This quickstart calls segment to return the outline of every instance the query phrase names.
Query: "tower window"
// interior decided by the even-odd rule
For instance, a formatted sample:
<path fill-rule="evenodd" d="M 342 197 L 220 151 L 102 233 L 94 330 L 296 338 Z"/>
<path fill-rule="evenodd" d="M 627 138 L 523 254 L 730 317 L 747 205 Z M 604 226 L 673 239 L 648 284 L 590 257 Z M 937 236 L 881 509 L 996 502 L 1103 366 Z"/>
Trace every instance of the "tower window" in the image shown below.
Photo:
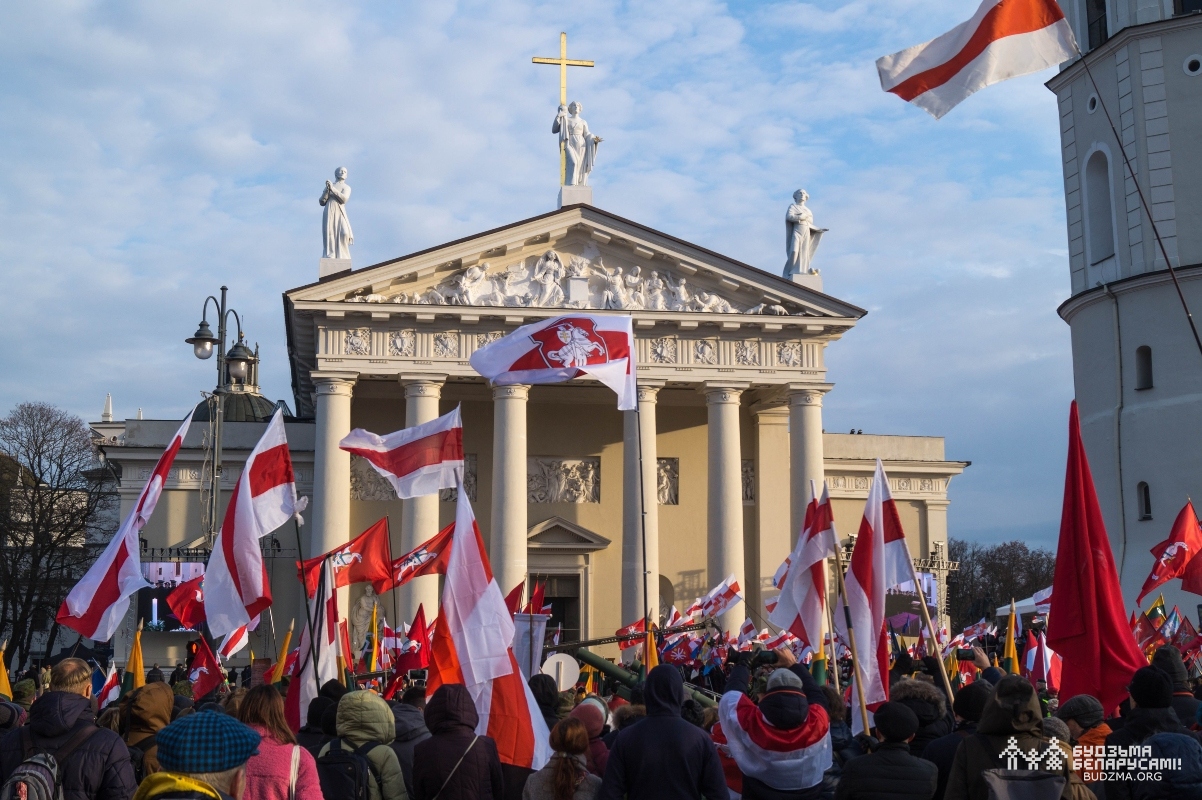
<path fill-rule="evenodd" d="M 1194 13 L 1202 11 L 1202 0 L 1175 0 L 1175 15 L 1180 15 Z"/>
<path fill-rule="evenodd" d="M 1145 345 L 1137 348 L 1135 353 L 1136 359 L 1136 377 L 1135 390 L 1145 390 L 1153 388 L 1153 374 L 1152 351 L 1150 347 Z"/>
<path fill-rule="evenodd" d="M 1100 150 L 1094 152 L 1088 159 L 1086 167 L 1086 193 L 1088 221 L 1088 249 L 1089 263 L 1094 266 L 1115 255 L 1113 213 L 1108 160 L 1106 154 Z"/>
<path fill-rule="evenodd" d="M 1108 33 L 1106 15 L 1106 0 L 1086 0 L 1089 50 L 1093 50 L 1106 42 L 1108 38 Z M 1190 0 L 1182 0 L 1182 2 L 1190 2 Z"/>
<path fill-rule="evenodd" d="M 1202 55 L 1192 54 L 1185 59 L 1183 63 L 1183 70 L 1189 77 L 1197 76 L 1202 73 Z M 1199 11 L 1202 11 L 1202 0 L 1198 0 L 1199 6 Z"/>
<path fill-rule="evenodd" d="M 1139 482 L 1137 485 L 1137 495 L 1139 515 L 1139 520 L 1152 520 L 1152 515 L 1149 484 L 1145 482 Z"/>

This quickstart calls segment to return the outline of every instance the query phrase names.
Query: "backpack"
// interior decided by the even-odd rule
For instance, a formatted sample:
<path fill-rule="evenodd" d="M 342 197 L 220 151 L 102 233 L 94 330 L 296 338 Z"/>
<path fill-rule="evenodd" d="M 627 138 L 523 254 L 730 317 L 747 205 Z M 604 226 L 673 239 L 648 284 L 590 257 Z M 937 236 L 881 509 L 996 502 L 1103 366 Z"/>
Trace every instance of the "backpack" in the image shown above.
<path fill-rule="evenodd" d="M 381 744 L 370 741 L 351 752 L 343 748 L 342 738 L 335 738 L 329 744 L 329 749 L 315 761 L 323 797 L 341 800 L 371 800 L 370 781 L 374 781 L 383 796 L 382 780 L 375 767 L 367 757 L 368 753 Z"/>
<path fill-rule="evenodd" d="M 20 735 L 23 760 L 13 771 L 0 789 L 0 800 L 63 800 L 62 781 L 62 766 L 75 750 L 100 729 L 95 726 L 88 725 L 79 728 L 63 746 L 53 753 L 35 747 L 29 727 L 22 728 Z"/>
<path fill-rule="evenodd" d="M 157 746 L 156 736 L 152 734 L 134 745 L 127 745 L 136 783 L 141 784 L 145 776 L 144 760 L 147 752 Z"/>
<path fill-rule="evenodd" d="M 995 768 L 983 770 L 982 776 L 988 789 L 988 800 L 1060 800 L 1069 779 L 1061 772 L 1055 770 L 1063 767 L 1064 757 L 1056 743 L 1050 742 L 1045 746 L 1040 754 L 1045 761 L 1050 754 L 1050 769 L 1038 769 L 1024 768 L 1010 769 L 1021 758 L 1005 759 L 1006 751 L 995 754 L 999 761 L 1007 760 L 1006 768 Z M 988 743 L 987 737 L 978 734 L 975 738 L 982 742 L 991 753 L 996 749 Z"/>

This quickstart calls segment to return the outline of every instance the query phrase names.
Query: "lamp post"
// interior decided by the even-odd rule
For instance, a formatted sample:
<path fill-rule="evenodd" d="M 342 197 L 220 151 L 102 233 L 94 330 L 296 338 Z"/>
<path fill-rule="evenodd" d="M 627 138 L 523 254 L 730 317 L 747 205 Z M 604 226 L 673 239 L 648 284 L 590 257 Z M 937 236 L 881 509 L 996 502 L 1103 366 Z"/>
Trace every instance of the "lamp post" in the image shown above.
<path fill-rule="evenodd" d="M 207 543 L 211 546 L 220 527 L 218 520 L 220 489 L 222 470 L 222 424 L 224 399 L 233 384 L 246 382 L 254 355 L 245 344 L 240 317 L 234 309 L 226 307 L 227 287 L 223 285 L 220 289 L 220 300 L 213 296 L 207 297 L 202 307 L 202 318 L 195 333 L 184 341 L 193 346 L 194 355 L 201 360 L 210 359 L 216 349 L 218 381 L 214 390 L 211 416 L 213 427 L 213 467 L 210 479 L 210 492 L 208 514 L 208 528 L 205 532 Z M 238 333 L 237 342 L 225 352 L 227 320 L 230 315 L 234 316 Z M 207 321 L 207 310 L 210 300 L 218 310 L 218 334 L 214 337 Z"/>

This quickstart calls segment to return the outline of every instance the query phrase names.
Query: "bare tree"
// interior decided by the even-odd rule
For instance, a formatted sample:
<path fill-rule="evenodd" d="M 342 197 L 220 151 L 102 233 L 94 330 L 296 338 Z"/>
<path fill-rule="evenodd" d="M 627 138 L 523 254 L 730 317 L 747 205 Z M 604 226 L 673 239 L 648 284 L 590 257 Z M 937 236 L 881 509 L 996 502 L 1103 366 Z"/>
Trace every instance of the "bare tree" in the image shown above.
<path fill-rule="evenodd" d="M 30 654 L 35 634 L 50 628 L 45 647 L 49 653 L 59 632 L 54 617 L 67 593 L 105 544 L 102 529 L 110 518 L 115 502 L 112 471 L 98 464 L 90 430 L 81 419 L 46 403 L 22 403 L 0 421 L 0 627 L 9 641 L 10 661 L 21 665 Z"/>
<path fill-rule="evenodd" d="M 991 617 L 996 608 L 1008 603 L 1011 599 L 1022 600 L 1051 585 L 1054 573 L 1055 553 L 1044 548 L 1032 548 L 1019 540 L 992 545 L 983 545 L 953 538 L 949 542 L 949 559 L 960 563 L 960 571 L 950 574 L 948 590 L 949 609 L 954 633 L 978 621 L 983 617 Z"/>

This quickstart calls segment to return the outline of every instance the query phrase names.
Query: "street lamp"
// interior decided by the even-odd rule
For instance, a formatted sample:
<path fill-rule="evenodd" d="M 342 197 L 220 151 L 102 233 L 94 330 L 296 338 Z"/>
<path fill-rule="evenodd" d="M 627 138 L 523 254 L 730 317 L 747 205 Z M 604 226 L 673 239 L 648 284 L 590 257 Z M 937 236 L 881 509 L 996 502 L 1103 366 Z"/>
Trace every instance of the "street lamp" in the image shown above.
<path fill-rule="evenodd" d="M 212 394 L 213 452 L 213 466 L 210 482 L 207 540 L 210 545 L 214 542 L 219 528 L 218 519 L 220 487 L 222 472 L 222 425 L 224 398 L 234 383 L 245 384 L 254 355 L 245 345 L 240 316 L 226 304 L 227 286 L 221 286 L 219 299 L 213 296 L 207 297 L 202 307 L 202 318 L 195 333 L 184 342 L 192 344 L 195 357 L 203 361 L 211 358 L 216 348 L 218 381 Z M 225 353 L 227 319 L 232 314 L 237 326 L 238 341 Z M 207 321 L 207 311 L 210 300 L 216 306 L 218 314 L 218 332 L 215 338 Z"/>

